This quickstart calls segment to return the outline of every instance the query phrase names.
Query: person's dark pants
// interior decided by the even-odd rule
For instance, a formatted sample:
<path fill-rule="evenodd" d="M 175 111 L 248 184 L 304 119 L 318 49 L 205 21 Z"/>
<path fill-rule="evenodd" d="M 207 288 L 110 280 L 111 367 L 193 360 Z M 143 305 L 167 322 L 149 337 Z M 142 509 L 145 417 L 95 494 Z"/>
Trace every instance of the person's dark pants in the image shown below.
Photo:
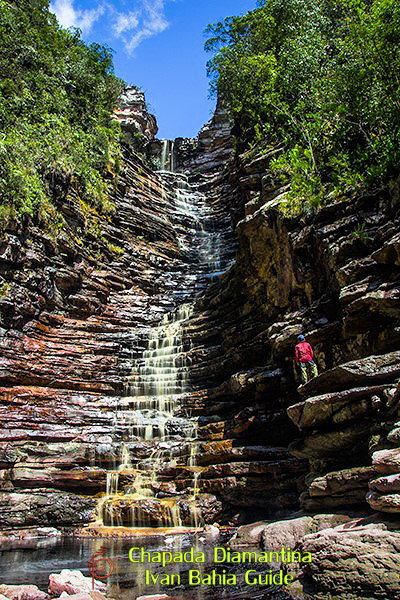
<path fill-rule="evenodd" d="M 302 384 L 307 384 L 308 380 L 318 375 L 318 371 L 316 363 L 312 360 L 304 362 L 302 362 L 298 363 L 300 364 L 301 376 Z"/>

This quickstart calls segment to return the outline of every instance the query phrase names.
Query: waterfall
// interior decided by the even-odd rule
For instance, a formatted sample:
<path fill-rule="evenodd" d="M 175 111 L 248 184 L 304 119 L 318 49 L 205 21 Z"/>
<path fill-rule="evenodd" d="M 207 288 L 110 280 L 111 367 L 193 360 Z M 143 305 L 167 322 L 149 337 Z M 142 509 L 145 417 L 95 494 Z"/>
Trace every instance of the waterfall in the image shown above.
<path fill-rule="evenodd" d="M 161 171 L 168 171 L 174 173 L 175 171 L 175 142 L 172 140 L 167 140 L 162 140 L 161 157 Z"/>
<path fill-rule="evenodd" d="M 205 194 L 183 174 L 172 173 L 174 166 L 174 143 L 163 139 L 162 156 L 163 170 L 160 174 L 173 198 L 175 209 L 171 219 L 175 224 L 178 242 L 183 252 L 187 254 L 188 269 L 183 280 L 181 294 L 193 301 L 184 303 L 171 313 L 164 315 L 159 324 L 150 329 L 142 356 L 134 361 L 125 396 L 115 414 L 114 441 L 121 447 L 118 463 L 107 475 L 106 495 L 100 501 L 100 516 L 104 525 L 115 527 L 126 526 L 138 528 L 149 527 L 164 527 L 199 526 L 202 521 L 197 499 L 201 493 L 201 467 L 196 466 L 199 444 L 197 440 L 197 420 L 180 414 L 181 401 L 191 392 L 189 374 L 191 345 L 186 330 L 192 316 L 195 297 L 214 279 L 229 266 L 228 260 L 221 258 L 224 247 L 224 234 L 215 228 L 215 210 L 208 204 Z M 139 446 L 139 455 L 133 448 Z"/>

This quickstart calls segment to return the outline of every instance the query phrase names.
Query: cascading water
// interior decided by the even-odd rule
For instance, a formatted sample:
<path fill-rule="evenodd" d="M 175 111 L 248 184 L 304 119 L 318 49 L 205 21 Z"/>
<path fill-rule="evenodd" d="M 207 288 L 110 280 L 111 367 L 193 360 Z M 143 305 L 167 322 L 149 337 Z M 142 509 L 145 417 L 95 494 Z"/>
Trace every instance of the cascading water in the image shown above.
<path fill-rule="evenodd" d="M 201 522 L 201 515 L 196 502 L 199 491 L 199 479 L 201 468 L 195 464 L 198 446 L 196 418 L 177 416 L 181 400 L 190 392 L 189 373 L 190 342 L 184 328 L 193 312 L 193 304 L 184 303 L 173 312 L 164 316 L 160 323 L 149 332 L 147 346 L 141 358 L 135 361 L 126 393 L 115 416 L 115 440 L 120 442 L 120 458 L 117 467 L 108 473 L 106 495 L 101 499 L 100 514 L 103 524 L 110 526 L 151 527 L 163 527 L 198 526 Z M 192 298 L 204 289 L 209 282 L 226 270 L 229 261 L 221 259 L 224 241 L 222 233 L 214 230 L 214 213 L 205 196 L 196 186 L 190 184 L 187 176 L 169 171 L 159 173 L 174 197 L 177 238 L 181 249 L 188 254 L 190 268 L 183 279 L 182 296 Z M 162 165 L 173 168 L 174 147 L 169 143 L 163 143 Z M 179 471 L 180 479 L 175 477 Z M 139 442 L 140 452 L 136 449 Z"/>
<path fill-rule="evenodd" d="M 164 139 L 166 140 L 162 140 L 161 159 L 161 171 L 175 172 L 175 142 L 172 140 L 168 140 Z"/>

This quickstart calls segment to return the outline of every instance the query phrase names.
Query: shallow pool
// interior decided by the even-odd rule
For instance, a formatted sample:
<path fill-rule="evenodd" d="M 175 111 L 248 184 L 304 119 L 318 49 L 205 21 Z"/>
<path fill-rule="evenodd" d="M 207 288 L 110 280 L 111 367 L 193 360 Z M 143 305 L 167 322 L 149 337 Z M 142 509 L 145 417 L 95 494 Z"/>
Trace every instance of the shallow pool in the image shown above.
<path fill-rule="evenodd" d="M 215 542 L 207 540 L 197 534 L 186 534 L 166 537 L 152 536 L 129 538 L 99 538 L 95 539 L 77 538 L 57 538 L 13 543 L 12 547 L 3 544 L 0 553 L 0 582 L 10 584 L 36 584 L 40 589 L 47 591 L 49 573 L 58 573 L 63 569 L 79 570 L 89 577 L 89 560 L 104 547 L 104 556 L 113 562 L 113 572 L 106 581 L 109 595 L 117 600 L 135 600 L 138 596 L 162 593 L 188 598 L 208 599 L 271 598 L 290 598 L 286 595 L 273 595 L 271 586 L 247 585 L 244 580 L 244 572 L 249 569 L 255 569 L 259 573 L 266 573 L 270 571 L 270 565 L 262 564 L 234 564 L 214 563 L 214 546 L 223 546 L 228 536 L 223 535 Z M 140 561 L 142 557 L 141 552 L 149 552 L 151 558 L 157 557 L 156 552 L 189 552 L 193 548 L 194 553 L 203 552 L 205 559 L 205 563 L 169 563 L 164 566 L 160 563 L 148 562 L 146 554 L 144 562 L 133 562 L 129 559 Z M 201 578 L 214 572 L 214 581 L 206 585 L 196 585 L 196 572 L 193 585 L 189 585 L 189 570 L 196 570 Z M 232 574 L 236 579 L 236 583 L 227 585 L 226 581 L 233 581 Z"/>

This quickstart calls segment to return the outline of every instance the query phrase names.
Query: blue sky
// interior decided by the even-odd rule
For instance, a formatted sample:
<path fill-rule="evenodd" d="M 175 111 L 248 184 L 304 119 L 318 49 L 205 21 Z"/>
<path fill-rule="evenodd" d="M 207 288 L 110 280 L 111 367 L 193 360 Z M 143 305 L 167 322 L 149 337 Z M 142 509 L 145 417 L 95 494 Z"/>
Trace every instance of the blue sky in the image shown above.
<path fill-rule="evenodd" d="M 145 91 L 147 101 L 157 118 L 159 126 L 158 136 L 168 138 L 195 136 L 203 124 L 210 118 L 215 102 L 208 99 L 208 80 L 206 76 L 206 62 L 210 56 L 204 52 L 204 29 L 208 24 L 221 20 L 227 16 L 242 14 L 256 7 L 256 0 L 51 0 L 51 8 L 56 14 L 60 23 L 65 27 L 74 26 L 81 28 L 83 39 L 88 42 L 94 41 L 111 46 L 115 50 L 114 61 L 116 74 L 129 83 L 139 86 Z"/>

